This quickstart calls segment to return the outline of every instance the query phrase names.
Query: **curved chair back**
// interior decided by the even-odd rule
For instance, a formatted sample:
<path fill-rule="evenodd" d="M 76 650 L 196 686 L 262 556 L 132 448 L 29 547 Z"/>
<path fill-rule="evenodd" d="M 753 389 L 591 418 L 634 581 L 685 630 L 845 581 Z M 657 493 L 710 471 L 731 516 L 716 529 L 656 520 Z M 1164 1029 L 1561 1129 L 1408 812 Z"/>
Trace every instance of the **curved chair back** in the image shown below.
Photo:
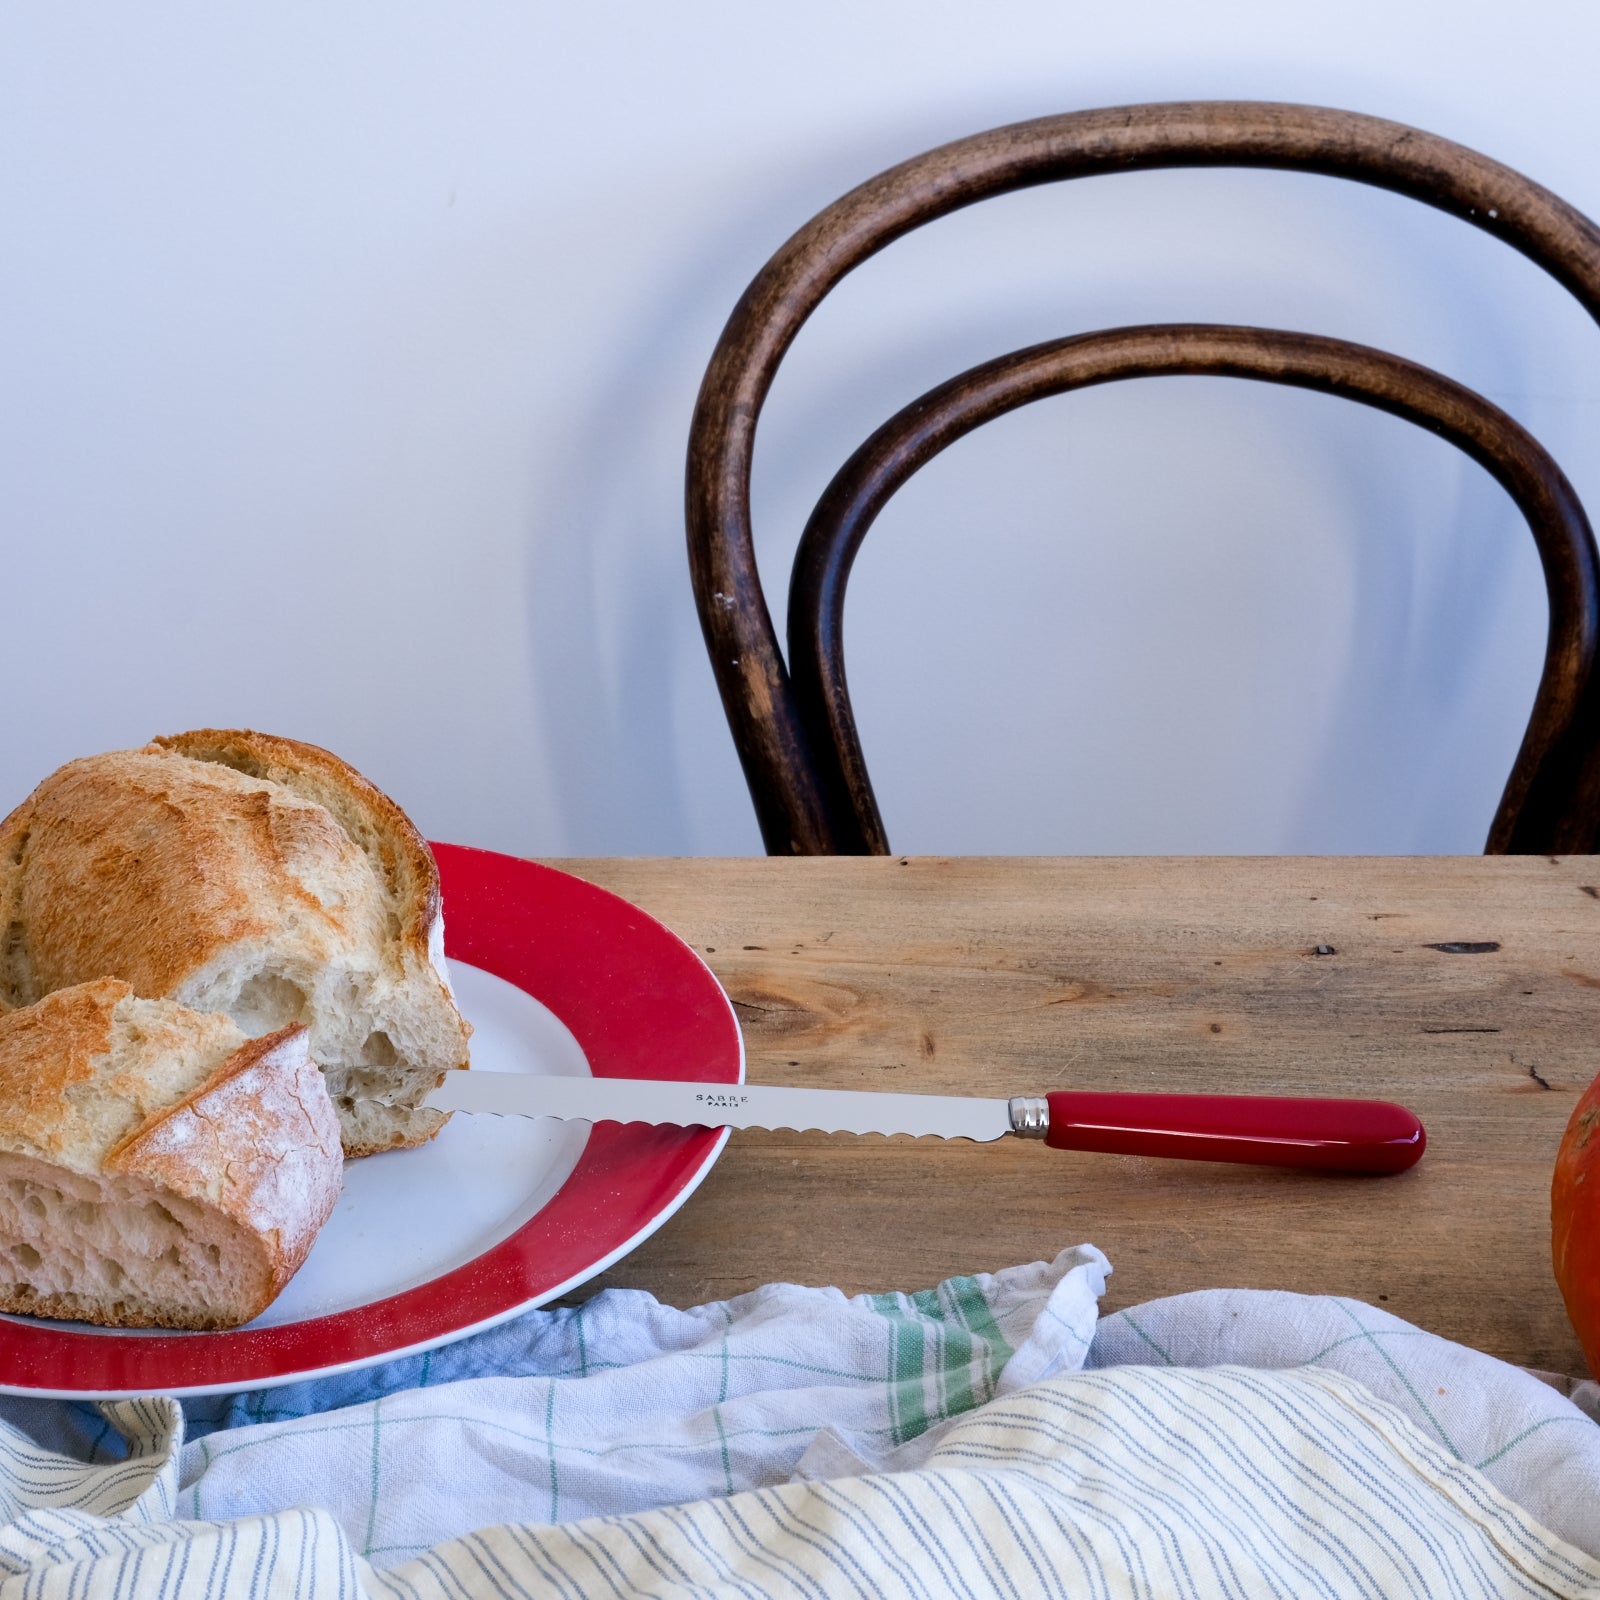
<path fill-rule="evenodd" d="M 860 448 L 826 491 L 801 542 L 790 599 L 791 680 L 758 577 L 750 519 L 750 477 L 759 412 L 785 353 L 816 305 L 850 270 L 905 233 L 977 201 L 1033 185 L 1116 171 L 1195 166 L 1286 167 L 1369 183 L 1421 200 L 1502 238 L 1560 281 L 1600 323 L 1600 229 L 1556 196 L 1506 167 L 1459 145 L 1383 119 L 1325 109 L 1257 103 L 1213 102 L 1116 108 L 1037 119 L 966 138 L 907 161 L 851 191 L 801 228 L 759 272 L 731 314 L 703 380 L 690 435 L 685 503 L 692 577 L 709 653 L 769 853 L 880 853 L 888 848 L 851 717 L 842 659 L 842 605 L 851 559 L 883 502 L 914 470 L 973 427 L 1033 399 L 1119 378 L 1174 373 L 1225 374 L 1291 384 L 1357 399 L 1439 432 L 1483 464 L 1513 495 L 1535 535 L 1550 597 L 1551 623 L 1544 668 L 1529 726 L 1488 837 L 1490 852 L 1591 852 L 1600 836 L 1600 712 L 1594 667 L 1600 632 L 1600 560 L 1580 505 L 1554 463 L 1515 422 L 1469 390 L 1408 361 L 1340 341 L 1266 330 L 1195 326 L 1125 329 L 1050 342 L 974 368 L 903 409 Z"/>

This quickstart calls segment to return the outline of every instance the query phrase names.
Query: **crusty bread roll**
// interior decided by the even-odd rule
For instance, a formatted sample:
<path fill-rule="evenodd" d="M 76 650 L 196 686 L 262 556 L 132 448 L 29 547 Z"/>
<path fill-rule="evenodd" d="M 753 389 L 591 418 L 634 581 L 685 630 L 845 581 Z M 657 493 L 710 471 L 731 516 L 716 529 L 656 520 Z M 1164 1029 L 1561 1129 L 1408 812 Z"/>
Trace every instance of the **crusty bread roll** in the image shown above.
<path fill-rule="evenodd" d="M 467 1066 L 469 1029 L 456 1008 L 445 971 L 437 868 L 426 843 L 395 804 L 339 758 L 314 746 L 246 731 L 201 730 L 69 763 L 50 776 L 0 826 L 0 1000 L 24 1006 L 62 987 L 109 975 L 126 981 L 142 997 L 171 999 L 200 1012 L 224 1012 L 253 1037 L 299 1021 L 309 1028 L 311 1057 L 324 1071 L 350 1157 L 424 1142 L 444 1123 L 444 1114 L 417 1106 L 448 1069 Z"/>
<path fill-rule="evenodd" d="M 0 1310 L 119 1325 L 199 1329 L 237 1326 L 264 1311 L 301 1264 L 339 1196 L 342 1166 L 338 1122 L 298 1025 L 252 1041 L 225 1016 L 199 1014 L 170 1001 L 137 999 L 126 982 L 104 979 L 60 990 L 34 1005 L 0 1015 Z"/>

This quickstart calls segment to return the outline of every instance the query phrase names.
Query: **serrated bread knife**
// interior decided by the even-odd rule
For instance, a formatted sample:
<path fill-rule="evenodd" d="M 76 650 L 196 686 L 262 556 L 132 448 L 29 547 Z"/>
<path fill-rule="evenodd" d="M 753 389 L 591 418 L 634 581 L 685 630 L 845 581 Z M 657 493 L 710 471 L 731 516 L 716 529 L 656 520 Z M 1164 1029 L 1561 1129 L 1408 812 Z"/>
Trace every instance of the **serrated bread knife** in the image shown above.
<path fill-rule="evenodd" d="M 1426 1141 L 1424 1129 L 1412 1112 L 1394 1103 L 1366 1100 L 1063 1091 L 1006 1099 L 606 1077 L 572 1077 L 453 1069 L 424 1103 L 439 1110 L 581 1121 L 896 1134 L 989 1141 L 1011 1134 L 1062 1149 L 1368 1173 L 1402 1172 L 1422 1156 Z"/>

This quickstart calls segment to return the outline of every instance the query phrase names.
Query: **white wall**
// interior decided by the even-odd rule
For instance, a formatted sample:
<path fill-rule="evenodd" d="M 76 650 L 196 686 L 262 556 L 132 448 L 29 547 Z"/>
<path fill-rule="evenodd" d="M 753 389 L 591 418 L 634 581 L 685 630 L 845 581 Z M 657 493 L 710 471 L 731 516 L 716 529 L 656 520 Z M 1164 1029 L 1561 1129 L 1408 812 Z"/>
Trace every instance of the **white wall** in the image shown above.
<path fill-rule="evenodd" d="M 789 232 L 844 189 L 908 154 L 989 125 L 1072 108 L 1154 99 L 1256 97 L 1334 104 L 1412 122 L 1488 151 L 1600 215 L 1600 11 L 1583 4 L 1360 0 L 1313 8 L 1269 0 L 1121 4 L 682 0 L 677 5 L 300 0 L 258 7 L 56 1 L 0 20 L 0 500 L 6 533 L 0 800 L 8 805 L 63 759 L 196 724 L 249 724 L 329 744 L 394 792 L 433 836 L 530 853 L 741 853 L 760 848 L 691 607 L 681 528 L 682 448 L 703 363 L 741 287 Z M 1543 597 L 1530 539 L 1483 473 L 1404 424 L 1327 399 L 1223 381 L 1167 380 L 1066 397 L 994 425 L 933 464 L 889 509 L 858 562 L 849 617 L 852 682 L 893 843 L 910 851 L 1470 851 L 1479 848 L 1530 702 L 1544 636 Z M 761 554 L 778 601 L 804 513 L 846 452 L 895 407 L 961 366 L 1042 337 L 1121 322 L 1186 318 L 1266 322 L 1383 344 L 1477 386 L 1530 426 L 1600 506 L 1600 334 L 1538 270 L 1469 228 L 1396 198 L 1296 175 L 1204 172 L 1101 179 L 992 202 L 899 243 L 852 278 L 805 331 L 767 409 L 757 473 Z"/>

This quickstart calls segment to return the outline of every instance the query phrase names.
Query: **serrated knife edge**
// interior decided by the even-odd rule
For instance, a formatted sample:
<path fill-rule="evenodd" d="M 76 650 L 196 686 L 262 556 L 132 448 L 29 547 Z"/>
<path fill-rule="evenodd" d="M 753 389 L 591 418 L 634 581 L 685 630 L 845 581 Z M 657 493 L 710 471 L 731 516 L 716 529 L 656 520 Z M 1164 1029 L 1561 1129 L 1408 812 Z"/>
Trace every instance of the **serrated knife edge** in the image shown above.
<path fill-rule="evenodd" d="M 959 1138 L 988 1142 L 1013 1132 L 1010 1103 L 1003 1099 L 802 1088 L 626 1078 L 569 1077 L 473 1070 L 448 1072 L 444 1083 L 427 1097 L 426 1105 L 439 1110 L 555 1118 L 582 1121 L 746 1128 Z"/>

